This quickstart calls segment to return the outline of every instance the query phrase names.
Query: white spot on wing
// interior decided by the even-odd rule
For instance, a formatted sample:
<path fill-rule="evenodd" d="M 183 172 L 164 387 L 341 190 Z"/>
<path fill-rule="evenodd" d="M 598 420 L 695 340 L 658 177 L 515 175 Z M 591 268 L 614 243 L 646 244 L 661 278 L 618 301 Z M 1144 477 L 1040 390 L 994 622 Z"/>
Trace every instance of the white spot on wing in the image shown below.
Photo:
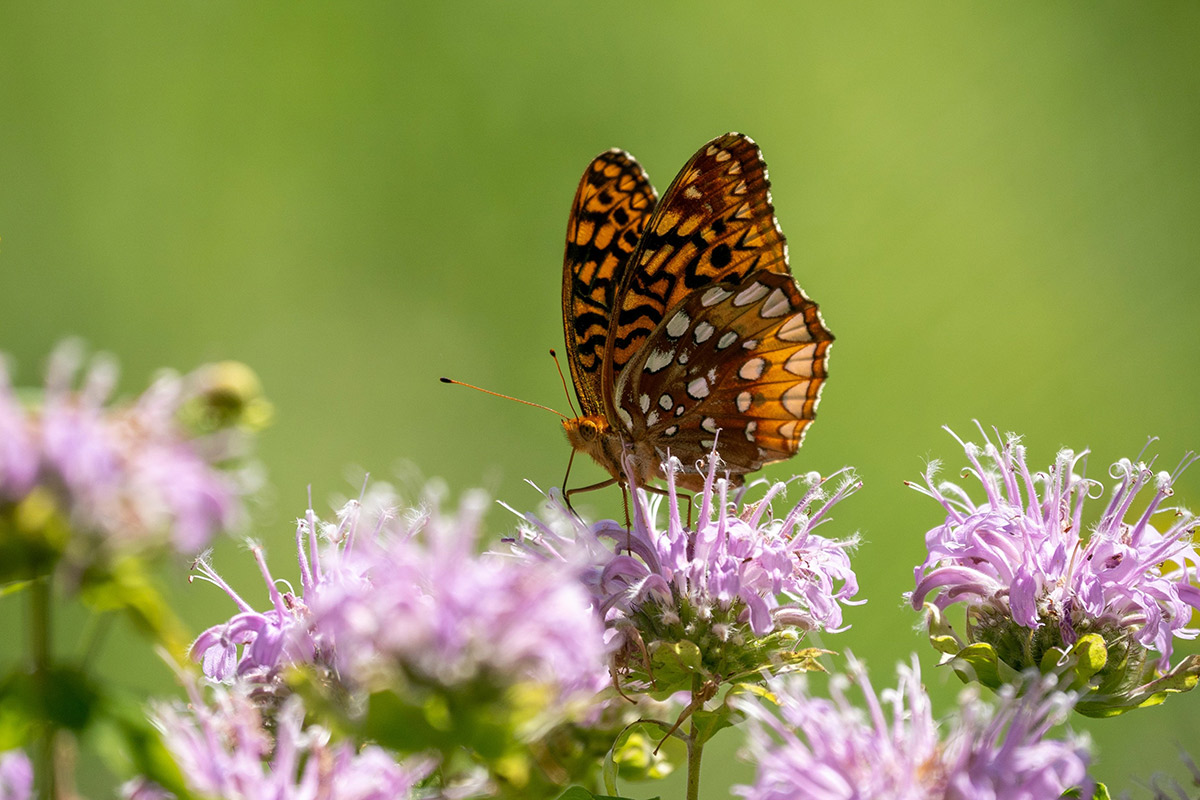
<path fill-rule="evenodd" d="M 810 378 L 813 377 L 813 360 L 815 349 L 815 344 L 808 344 L 795 351 L 784 364 L 784 368 L 788 371 L 800 377 Z"/>
<path fill-rule="evenodd" d="M 645 367 L 646 371 L 652 373 L 658 372 L 671 363 L 672 359 L 672 352 L 664 350 L 654 350 L 647 359 Z"/>
<path fill-rule="evenodd" d="M 752 420 L 745 426 L 745 435 L 747 440 L 751 442 L 755 442 L 755 433 L 757 426 L 757 420 Z"/>
<path fill-rule="evenodd" d="M 760 316 L 763 318 L 772 318 L 786 314 L 790 307 L 788 298 L 781 288 L 775 288 L 760 310 Z"/>
<path fill-rule="evenodd" d="M 690 325 L 691 320 L 685 312 L 679 310 L 671 319 L 667 324 L 666 329 L 667 334 L 673 338 L 678 338 L 684 334 Z"/>
<path fill-rule="evenodd" d="M 683 191 L 684 197 L 691 199 L 700 199 L 703 195 L 693 184 Z"/>
<path fill-rule="evenodd" d="M 678 431 L 678 425 L 671 425 L 664 430 L 663 433 L 666 436 L 674 436 Z"/>
<path fill-rule="evenodd" d="M 757 301 L 766 295 L 769 291 L 769 287 L 756 281 L 754 284 L 742 291 L 733 298 L 733 305 L 739 307 L 748 305 Z"/>
<path fill-rule="evenodd" d="M 756 357 L 744 363 L 737 374 L 744 380 L 751 381 L 758 380 L 763 374 L 766 368 L 767 364 L 766 360 L 761 357 Z"/>
<path fill-rule="evenodd" d="M 623 407 L 618 407 L 617 412 L 618 416 L 623 424 L 624 424 L 627 430 L 632 431 L 633 429 L 633 421 L 631 416 L 627 410 Z"/>
<path fill-rule="evenodd" d="M 708 340 L 715 331 L 714 326 L 707 322 L 702 321 L 698 323 L 693 331 L 693 337 L 696 344 L 700 344 Z"/>
<path fill-rule="evenodd" d="M 727 348 L 736 342 L 738 336 L 736 332 L 732 331 L 729 331 L 721 336 L 717 343 L 717 348 L 718 350 Z"/>
<path fill-rule="evenodd" d="M 650 397 L 646 394 L 642 394 L 639 399 L 639 406 L 643 414 L 645 414 L 649 411 L 650 403 Z"/>
<path fill-rule="evenodd" d="M 705 378 L 701 377 L 690 382 L 687 386 L 687 392 L 690 397 L 697 400 L 702 399 L 708 396 L 709 392 L 708 382 Z"/>
<path fill-rule="evenodd" d="M 742 391 L 736 398 L 735 402 L 739 412 L 745 413 L 751 408 L 753 397 L 751 391 Z"/>
<path fill-rule="evenodd" d="M 780 398 L 781 402 L 787 411 L 795 417 L 800 418 L 805 418 L 805 407 L 809 398 L 808 393 L 809 381 L 802 381 L 786 389 Z"/>
<path fill-rule="evenodd" d="M 664 410 L 670 410 L 673 404 L 673 400 L 670 395 L 664 393 L 659 400 L 659 406 Z"/>
<path fill-rule="evenodd" d="M 744 349 L 751 351 L 755 349 L 759 346 L 759 341 L 756 339 L 747 339 L 742 345 Z"/>
<path fill-rule="evenodd" d="M 720 287 L 714 286 L 705 291 L 701 298 L 702 305 L 706 307 L 711 307 L 721 302 L 732 294 L 732 292 Z"/>
<path fill-rule="evenodd" d="M 702 421 L 701 428 L 711 433 L 717 433 L 716 420 L 712 417 L 705 417 Z"/>
<path fill-rule="evenodd" d="M 776 335 L 781 340 L 788 342 L 804 342 L 813 341 L 813 338 L 809 330 L 803 314 L 798 313 L 786 321 L 780 328 Z"/>

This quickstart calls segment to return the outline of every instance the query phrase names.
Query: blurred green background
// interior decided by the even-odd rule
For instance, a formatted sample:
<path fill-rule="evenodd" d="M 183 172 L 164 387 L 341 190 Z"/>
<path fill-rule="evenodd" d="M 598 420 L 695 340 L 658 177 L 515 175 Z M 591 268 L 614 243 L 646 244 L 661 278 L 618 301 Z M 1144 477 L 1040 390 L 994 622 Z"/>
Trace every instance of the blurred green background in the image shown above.
<path fill-rule="evenodd" d="M 38 383 L 45 355 L 67 333 L 121 357 L 125 391 L 140 391 L 156 368 L 238 358 L 258 371 L 278 412 L 259 449 L 270 479 L 252 533 L 267 543 L 276 576 L 295 577 L 291 519 L 303 511 L 310 484 L 320 507 L 353 490 L 363 469 L 388 479 L 403 461 L 447 481 L 453 492 L 481 485 L 520 510 L 539 503 L 526 478 L 545 488 L 561 481 L 569 450 L 552 415 L 436 382 L 443 373 L 558 408 L 566 405 L 547 348 L 561 346 L 560 272 L 567 211 L 582 169 L 596 152 L 616 145 L 634 152 L 661 191 L 698 145 L 729 129 L 750 133 L 764 149 L 795 274 L 838 338 L 818 420 L 796 460 L 767 469 L 769 477 L 855 465 L 867 487 L 840 507 L 826 534 L 864 533 L 856 564 L 868 605 L 848 611 L 852 629 L 820 643 L 867 658 L 878 687 L 894 682 L 893 664 L 919 652 L 940 713 L 950 709 L 958 681 L 940 671 L 901 600 L 939 507 L 902 486 L 936 456 L 955 474 L 962 458 L 941 424 L 970 435 L 973 419 L 1025 435 L 1033 464 L 1047 465 L 1059 446 L 1092 447 L 1092 477 L 1157 434 L 1164 468 L 1200 444 L 1197 314 L 1200 278 L 1200 5 L 1180 3 L 1015 4 L 583 3 L 142 3 L 6 3 L 0 17 L 0 347 L 19 364 L 19 382 Z M 1155 772 L 1179 774 L 1178 745 L 1200 757 L 1200 695 L 1109 721 L 1074 720 L 1098 745 L 1095 776 L 1139 797 Z M 113 681 L 145 692 L 174 693 L 172 675 L 120 626 L 110 636 L 103 666 Z M 234 608 L 216 588 L 186 584 L 181 566 L 162 573 L 194 631 L 225 618 Z M 715 799 L 752 773 L 735 759 L 736 732 L 709 748 L 704 795 Z M 247 598 L 266 599 L 248 554 L 231 538 L 216 547 L 216 566 Z M 22 602 L 0 599 L 2 659 L 19 657 Z M 620 495 L 610 489 L 582 501 L 594 514 L 619 515 Z M 1200 505 L 1200 468 L 1179 483 L 1178 498 Z M 101 795 L 107 779 L 85 758 L 81 788 Z M 677 783 L 625 788 L 637 796 L 681 794 Z M 511 526 L 500 509 L 488 518 L 496 538 Z M 576 461 L 578 486 L 602 476 Z"/>

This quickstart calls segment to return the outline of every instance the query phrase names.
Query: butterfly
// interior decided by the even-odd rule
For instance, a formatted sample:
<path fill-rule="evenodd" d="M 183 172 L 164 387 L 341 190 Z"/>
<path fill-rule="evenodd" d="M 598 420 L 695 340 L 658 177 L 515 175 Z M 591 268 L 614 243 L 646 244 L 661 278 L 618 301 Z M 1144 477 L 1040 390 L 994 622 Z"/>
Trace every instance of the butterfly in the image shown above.
<path fill-rule="evenodd" d="M 681 460 L 676 484 L 694 492 L 704 485 L 698 464 L 716 448 L 734 485 L 741 485 L 745 474 L 795 454 L 817 407 L 833 336 L 825 326 L 816 304 L 804 295 L 789 271 L 786 242 L 774 215 L 765 162 L 755 141 L 739 133 L 724 134 L 701 147 L 676 176 L 660 202 L 642 167 L 628 153 L 614 148 L 595 157 L 584 172 L 571 208 L 564 261 L 562 304 L 569 368 L 582 414 L 562 421 L 573 452 L 585 452 L 610 473 L 611 479 L 567 493 L 627 483 L 622 458 L 629 454 L 634 482 L 642 486 L 658 476 L 669 454 Z"/>

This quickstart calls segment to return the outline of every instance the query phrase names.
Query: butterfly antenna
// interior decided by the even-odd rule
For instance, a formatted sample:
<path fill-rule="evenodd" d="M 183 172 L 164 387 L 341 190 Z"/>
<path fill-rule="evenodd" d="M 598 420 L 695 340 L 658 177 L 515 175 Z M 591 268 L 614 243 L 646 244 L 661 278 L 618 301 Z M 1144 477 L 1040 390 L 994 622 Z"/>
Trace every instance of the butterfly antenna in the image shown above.
<path fill-rule="evenodd" d="M 571 398 L 571 394 L 567 387 L 564 375 L 557 357 L 556 351 L 550 348 L 549 352 L 555 362 L 565 393 L 567 397 L 569 406 L 574 414 L 578 417 L 579 415 L 575 408 Z"/>
<path fill-rule="evenodd" d="M 567 416 L 556 410 L 540 404 L 524 400 L 500 393 L 492 391 L 464 382 L 445 377 L 441 377 L 439 380 L 444 383 L 462 386 L 473 389 L 491 395 L 506 399 L 552 412 L 564 419 L 568 419 Z"/>

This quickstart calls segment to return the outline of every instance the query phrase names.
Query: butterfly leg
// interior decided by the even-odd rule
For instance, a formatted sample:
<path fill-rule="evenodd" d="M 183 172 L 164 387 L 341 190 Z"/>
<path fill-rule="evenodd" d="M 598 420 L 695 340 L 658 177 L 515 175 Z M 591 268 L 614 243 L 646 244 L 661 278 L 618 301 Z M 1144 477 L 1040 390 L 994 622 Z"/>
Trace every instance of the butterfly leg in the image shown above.
<path fill-rule="evenodd" d="M 681 498 L 687 503 L 687 512 L 686 517 L 687 521 L 686 526 L 690 529 L 692 525 L 693 496 L 681 492 L 676 495 Z M 640 487 L 647 492 L 660 495 L 669 498 L 670 494 L 668 490 L 652 486 L 647 485 Z M 627 522 L 628 520 L 628 511 L 627 513 Z"/>
<path fill-rule="evenodd" d="M 574 488 L 563 492 L 564 499 L 569 510 L 582 522 L 582 518 L 574 509 L 571 503 L 571 495 L 584 492 L 592 491 L 608 487 L 618 482 L 614 477 L 607 480 L 583 487 Z"/>

